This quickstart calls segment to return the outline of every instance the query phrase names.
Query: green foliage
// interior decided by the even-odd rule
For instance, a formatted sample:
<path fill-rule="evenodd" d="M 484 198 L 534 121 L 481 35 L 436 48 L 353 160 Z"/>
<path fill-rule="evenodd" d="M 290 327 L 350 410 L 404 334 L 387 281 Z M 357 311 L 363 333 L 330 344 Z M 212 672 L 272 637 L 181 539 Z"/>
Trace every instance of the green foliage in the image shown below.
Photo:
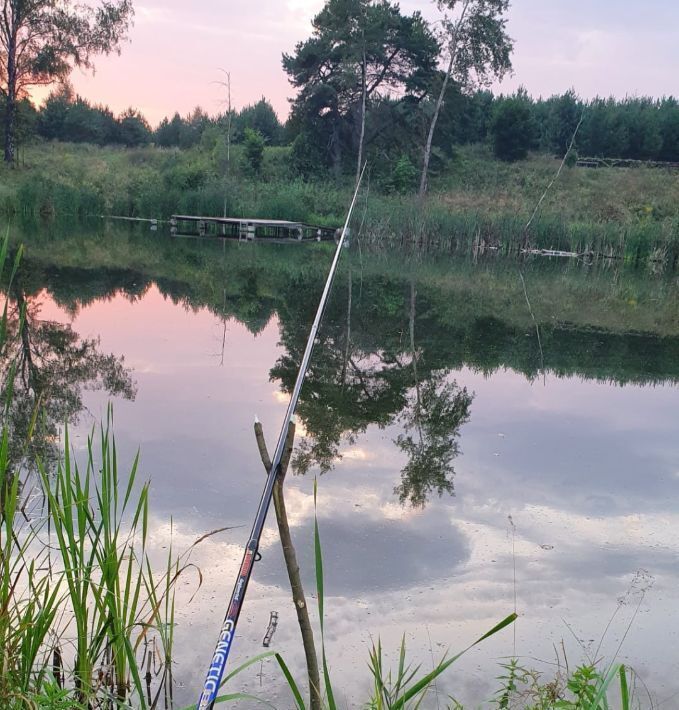
<path fill-rule="evenodd" d="M 621 664 L 614 664 L 603 671 L 590 664 L 578 665 L 569 676 L 560 669 L 551 680 L 544 682 L 539 671 L 519 665 L 517 659 L 512 659 L 509 663 L 501 665 L 505 673 L 497 678 L 501 684 L 496 694 L 495 703 L 500 708 L 526 708 L 526 710 L 608 710 L 615 707 L 625 710 L 642 706 L 631 696 L 628 674 L 633 681 L 635 676 L 633 671 Z"/>
<path fill-rule="evenodd" d="M 411 191 L 415 188 L 418 173 L 417 169 L 407 155 L 401 155 L 396 164 L 392 173 L 391 182 L 394 190 L 400 194 L 404 194 Z"/>
<path fill-rule="evenodd" d="M 37 129 L 38 135 L 46 139 L 105 145 L 120 144 L 133 147 L 148 143 L 151 136 L 150 127 L 141 113 L 131 108 L 116 118 L 108 107 L 94 106 L 79 96 L 75 96 L 69 83 L 64 83 L 49 95 L 38 115 Z"/>
<path fill-rule="evenodd" d="M 179 113 L 175 113 L 171 120 L 164 118 L 157 128 L 154 134 L 154 139 L 158 146 L 167 147 L 173 146 L 178 147 L 184 143 L 183 136 L 185 123 Z"/>
<path fill-rule="evenodd" d="M 571 89 L 559 97 L 555 97 L 551 100 L 549 108 L 550 120 L 547 132 L 550 149 L 559 157 L 563 157 L 568 149 L 573 135 L 582 115 L 582 105 L 574 90 Z"/>
<path fill-rule="evenodd" d="M 421 666 L 411 669 L 406 663 L 405 637 L 401 643 L 398 669 L 394 677 L 391 671 L 385 673 L 382 662 L 382 649 L 379 640 L 377 647 L 373 646 L 370 656 L 370 668 L 374 683 L 374 692 L 367 706 L 371 710 L 402 710 L 419 707 L 436 679 L 458 660 L 470 650 L 510 625 L 518 618 L 514 612 L 508 616 L 462 651 L 449 658 L 444 657 L 431 671 L 415 680 Z"/>
<path fill-rule="evenodd" d="M 529 103 L 520 94 L 503 101 L 497 105 L 490 127 L 490 133 L 495 156 L 502 160 L 510 162 L 525 159 L 533 142 L 533 127 Z"/>
<path fill-rule="evenodd" d="M 142 146 L 134 149 L 96 148 L 92 146 L 55 143 L 25 148 L 26 169 L 0 170 L 0 212 L 24 218 L 42 216 L 58 219 L 68 216 L 113 215 L 166 218 L 175 213 L 221 215 L 248 215 L 295 220 L 332 227 L 340 226 L 351 195 L 351 182 L 330 182 L 309 153 L 307 162 L 315 177 L 304 183 L 296 174 L 295 152 L 287 147 L 264 147 L 260 174 L 255 176 L 244 158 L 244 145 L 231 145 L 230 182 L 225 186 L 226 144 L 220 141 L 214 151 L 169 149 Z M 538 199 L 558 168 L 553 158 L 534 154 L 521 163 L 498 162 L 487 148 L 477 145 L 458 149 L 454 164 L 439 174 L 424 212 L 413 196 L 394 194 L 390 161 L 375 164 L 362 237 L 370 243 L 408 245 L 416 241 L 424 249 L 460 250 L 478 242 L 512 251 L 523 243 L 525 226 Z M 561 179 L 557 190 L 548 194 L 530 230 L 531 245 L 537 248 L 600 252 L 644 260 L 654 252 L 668 265 L 679 255 L 679 183 L 657 169 L 641 168 L 634 170 L 601 169 L 595 170 L 576 169 Z M 305 144 L 313 152 L 314 144 Z"/>
<path fill-rule="evenodd" d="M 427 83 L 435 73 L 438 45 L 434 36 L 420 14 L 403 15 L 398 5 L 387 1 L 374 3 L 363 0 L 328 0 L 313 21 L 313 34 L 308 40 L 298 43 L 293 54 L 283 56 L 283 66 L 293 85 L 299 92 L 293 103 L 290 123 L 298 136 L 303 136 L 304 150 L 298 150 L 297 155 L 309 155 L 308 146 L 315 146 L 322 156 L 313 160 L 318 165 L 330 167 L 337 176 L 345 166 L 353 165 L 360 132 L 364 77 L 366 101 L 370 106 L 389 94 L 399 94 L 405 102 L 426 91 Z"/>
<path fill-rule="evenodd" d="M 313 140 L 311 135 L 302 132 L 297 135 L 292 144 L 291 155 L 291 164 L 294 171 L 299 175 L 305 178 L 322 175 L 326 170 L 328 166 L 327 156 L 317 142 Z"/>
<path fill-rule="evenodd" d="M 267 145 L 280 145 L 283 137 L 283 128 L 273 107 L 263 96 L 258 102 L 253 105 L 244 107 L 240 112 L 234 115 L 233 124 L 234 137 L 236 142 L 247 142 L 247 128 L 258 133 L 264 138 Z"/>
<path fill-rule="evenodd" d="M 69 110 L 75 99 L 71 85 L 65 82 L 55 90 L 51 92 L 45 101 L 40 112 L 38 126 L 40 135 L 48 139 L 65 139 L 65 128 L 66 120 Z"/>
<path fill-rule="evenodd" d="M 173 587 L 183 568 L 170 559 L 165 577 L 154 577 L 145 549 L 148 526 L 148 485 L 135 494 L 136 460 L 126 481 L 118 477 L 115 443 L 108 427 L 101 428 L 100 449 L 95 456 L 92 438 L 88 442 L 87 464 L 84 472 L 71 457 L 66 431 L 64 455 L 52 473 L 37 460 L 42 488 L 48 507 L 49 526 L 55 538 L 54 546 L 43 541 L 41 535 L 48 522 L 27 507 L 22 492 L 27 482 L 7 464 L 8 429 L 3 419 L 3 434 L 0 443 L 0 484 L 3 490 L 0 533 L 0 657 L 3 667 L 0 689 L 1 707 L 23 707 L 19 700 L 38 707 L 69 708 L 91 707 L 114 698 L 123 706 L 133 696 L 135 707 L 146 708 L 140 665 L 135 653 L 145 638 L 156 634 L 164 660 L 171 658 L 172 635 L 167 633 L 167 622 L 173 618 Z M 73 645 L 73 658 L 61 651 L 66 645 Z"/>
<path fill-rule="evenodd" d="M 571 148 L 566 155 L 564 163 L 566 167 L 570 169 L 575 168 L 579 159 L 578 153 L 575 148 Z"/>
<path fill-rule="evenodd" d="M 231 150 L 226 138 L 221 134 L 216 138 L 212 152 L 212 158 L 217 175 L 223 176 L 228 174 L 230 168 L 231 158 L 230 156 Z"/>
<path fill-rule="evenodd" d="M 414 507 L 423 507 L 434 491 L 440 497 L 445 492 L 452 494 L 454 473 L 452 461 L 460 454 L 457 440 L 461 426 L 468 421 L 473 397 L 465 388 L 461 388 L 454 382 L 445 382 L 445 372 L 429 373 L 424 381 L 419 381 L 420 374 L 414 366 L 415 394 L 409 397 L 406 406 L 399 417 L 403 423 L 404 431 L 396 439 L 397 447 L 407 455 L 407 462 L 401 472 L 401 483 L 395 490 L 402 504 L 409 503 Z"/>
<path fill-rule="evenodd" d="M 60 80 L 65 80 L 73 66 L 91 68 L 93 56 L 115 50 L 126 35 L 133 13 L 131 0 L 110 0 L 99 5 L 56 4 L 50 0 L 39 0 L 29 3 L 14 3 L 4 0 L 4 22 L 0 36 L 0 89 L 5 105 L 5 162 L 13 162 L 17 98 L 32 85 L 45 85 Z"/>
<path fill-rule="evenodd" d="M 513 49 L 513 42 L 506 31 L 507 15 L 510 0 L 438 0 L 437 6 L 441 14 L 443 58 L 447 67 L 440 86 L 430 98 L 431 107 L 423 158 L 419 191 L 420 197 L 426 193 L 430 176 L 430 164 L 433 154 L 433 138 L 436 132 L 441 107 L 445 99 L 447 86 L 451 80 L 464 90 L 474 85 L 487 86 L 495 79 L 501 79 L 511 68 L 510 56 Z"/>
<path fill-rule="evenodd" d="M 244 163 L 248 170 L 256 175 L 260 173 L 262 167 L 263 161 L 265 142 L 264 137 L 257 131 L 246 127 L 244 134 Z"/>
<path fill-rule="evenodd" d="M 22 97 L 15 105 L 16 117 L 14 133 L 14 139 L 17 148 L 22 147 L 34 140 L 36 135 L 39 118 L 39 112 L 28 97 Z M 5 125 L 7 106 L 0 93 L 0 128 Z"/>
<path fill-rule="evenodd" d="M 12 323 L 10 296 L 21 282 L 19 249 L 8 275 L 8 236 L 0 246 L 0 271 L 7 292 L 0 329 L 0 363 L 11 363 L 3 374 L 3 387 L 0 444 L 0 666 L 0 706 L 13 710 L 25 707 L 57 708 L 83 708 L 112 704 L 124 707 L 133 696 L 136 707 L 147 708 L 136 652 L 139 642 L 157 633 L 164 659 L 170 658 L 172 637 L 166 630 L 167 620 L 173 618 L 173 587 L 183 568 L 169 556 L 167 576 L 155 579 L 146 552 L 148 525 L 148 484 L 135 494 L 136 459 L 125 481 L 118 474 L 115 442 L 109 428 L 111 417 L 101 431 L 99 451 L 95 455 L 92 437 L 89 441 L 84 472 L 71 457 L 67 426 L 63 455 L 56 463 L 46 460 L 33 444 L 40 427 L 41 405 L 52 406 L 50 399 L 55 393 L 41 392 L 40 400 L 26 407 L 31 421 L 23 428 L 16 427 L 17 389 L 27 368 L 14 364 L 11 352 L 26 338 L 30 308 L 18 302 L 16 320 Z M 33 506 L 30 494 L 36 466 L 46 506 Z M 19 466 L 11 448 L 18 446 L 28 458 L 27 467 Z M 73 654 L 63 652 L 66 646 L 73 646 Z M 42 348 L 31 347 L 37 358 Z M 167 679 L 167 665 L 160 685 Z"/>
<path fill-rule="evenodd" d="M 185 149 L 199 146 L 205 151 L 211 152 L 220 141 L 226 144 L 229 130 L 231 144 L 244 143 L 246 135 L 246 128 L 262 134 L 267 145 L 278 146 L 284 142 L 284 130 L 270 102 L 263 97 L 256 104 L 244 107 L 240 112 L 232 111 L 229 129 L 229 113 L 212 117 L 208 116 L 200 107 L 184 118 L 176 112 L 171 119 L 164 118 L 153 133 L 153 137 L 156 144 L 163 147 L 179 147 Z"/>
<path fill-rule="evenodd" d="M 118 133 L 119 141 L 128 147 L 136 147 L 148 143 L 150 139 L 151 133 L 150 127 L 142 115 L 134 109 L 130 108 L 121 115 L 118 124 Z"/>

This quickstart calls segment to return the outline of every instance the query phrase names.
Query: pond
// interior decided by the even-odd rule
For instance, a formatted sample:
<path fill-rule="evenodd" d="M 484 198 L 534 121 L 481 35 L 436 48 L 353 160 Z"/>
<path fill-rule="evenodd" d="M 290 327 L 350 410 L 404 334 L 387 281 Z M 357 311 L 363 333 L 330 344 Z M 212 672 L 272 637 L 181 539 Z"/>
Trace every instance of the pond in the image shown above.
<path fill-rule="evenodd" d="M 457 652 L 517 608 L 518 622 L 469 652 L 438 681 L 425 706 L 445 708 L 448 696 L 476 704 L 492 699 L 503 664 L 512 656 L 549 677 L 559 668 L 596 658 L 630 663 L 658 701 L 670 702 L 679 689 L 675 671 L 679 604 L 679 435 L 679 283 L 676 275 L 609 262 L 591 265 L 568 259 L 507 260 L 494 256 L 376 254 L 355 244 L 344 253 L 298 409 L 296 453 L 284 488 L 292 532 L 314 621 L 313 484 L 318 480 L 318 515 L 325 570 L 326 649 L 339 706 L 358 707 L 369 695 L 368 651 L 378 637 L 393 666 L 404 634 L 409 658 L 426 670 L 447 651 Z M 180 240 L 134 228 L 106 225 L 90 229 L 30 230 L 23 235 L 26 253 L 16 286 L 27 306 L 27 335 L 42 354 L 43 378 L 52 377 L 51 435 L 37 444 L 53 454 L 69 418 L 73 447 L 81 455 L 88 435 L 112 400 L 120 466 L 128 469 L 138 448 L 141 452 L 140 477 L 151 480 L 151 546 L 160 558 L 170 545 L 180 552 L 209 530 L 230 527 L 198 544 L 191 557 L 203 577 L 190 570 L 178 586 L 173 697 L 180 707 L 197 698 L 265 480 L 252 429 L 257 415 L 273 449 L 332 253 L 329 245 L 246 244 Z M 304 680 L 304 657 L 274 519 L 270 514 L 230 660 L 230 668 L 259 653 L 272 611 L 280 615 L 271 647 L 281 652 L 297 679 Z M 293 707 L 275 661 L 265 660 L 239 675 L 232 689 L 254 693 L 282 708 Z"/>

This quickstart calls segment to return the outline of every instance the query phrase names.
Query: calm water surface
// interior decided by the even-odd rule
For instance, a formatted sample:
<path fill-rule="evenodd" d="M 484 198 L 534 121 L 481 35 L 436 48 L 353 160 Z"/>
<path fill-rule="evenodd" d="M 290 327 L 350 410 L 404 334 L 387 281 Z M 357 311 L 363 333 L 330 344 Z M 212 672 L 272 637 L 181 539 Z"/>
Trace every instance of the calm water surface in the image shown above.
<path fill-rule="evenodd" d="M 517 607 L 519 622 L 469 654 L 440 681 L 428 707 L 444 706 L 448 694 L 475 705 L 492 697 L 499 662 L 513 655 L 549 676 L 564 648 L 571 666 L 588 658 L 616 658 L 632 665 L 660 702 L 675 707 L 679 611 L 679 433 L 679 287 L 676 274 L 559 262 L 480 260 L 449 256 L 418 260 L 350 251 L 344 258 L 299 410 L 297 473 L 285 482 L 288 511 L 308 596 L 313 597 L 313 478 L 319 476 L 319 518 L 326 572 L 326 647 L 341 707 L 358 707 L 368 694 L 367 650 L 378 635 L 394 665 L 402 633 L 412 659 L 427 668 L 447 650 L 458 651 Z M 176 241 L 133 231 L 108 230 L 102 234 L 60 238 L 32 235 L 18 284 L 30 308 L 29 330 L 40 340 L 42 323 L 60 323 L 98 354 L 115 356 L 84 374 L 72 373 L 70 385 L 83 399 L 67 412 L 75 418 L 73 444 L 78 450 L 112 398 L 120 460 L 129 462 L 140 447 L 142 476 L 152 479 L 152 548 L 159 559 L 170 543 L 180 551 L 212 528 L 234 527 L 199 544 L 192 557 L 204 577 L 187 576 L 179 588 L 175 654 L 176 700 L 187 704 L 196 698 L 265 480 L 251 428 L 257 414 L 273 448 L 331 253 L 321 246 L 223 245 Z M 271 610 L 281 616 L 273 642 L 302 681 L 303 655 L 275 525 L 269 521 L 239 627 L 232 666 L 260 652 Z M 264 661 L 240 676 L 234 689 L 260 694 L 282 709 L 292 706 L 275 665 Z"/>

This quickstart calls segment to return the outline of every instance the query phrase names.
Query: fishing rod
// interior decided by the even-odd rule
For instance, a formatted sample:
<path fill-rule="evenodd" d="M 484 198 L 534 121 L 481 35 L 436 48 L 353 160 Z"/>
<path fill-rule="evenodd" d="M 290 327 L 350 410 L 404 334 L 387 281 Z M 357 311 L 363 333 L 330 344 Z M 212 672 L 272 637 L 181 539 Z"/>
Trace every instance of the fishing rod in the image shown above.
<path fill-rule="evenodd" d="M 364 162 L 335 252 L 334 256 L 307 341 L 301 363 L 280 432 L 274 455 L 261 497 L 249 539 L 245 547 L 243 558 L 237 578 L 197 706 L 197 710 L 211 710 L 214 705 L 232 645 L 238 620 L 254 563 L 258 558 L 258 548 L 272 497 L 275 483 L 280 473 L 283 454 L 288 430 L 295 411 L 308 368 L 317 334 L 327 302 L 352 213 L 354 208 L 366 165 Z"/>

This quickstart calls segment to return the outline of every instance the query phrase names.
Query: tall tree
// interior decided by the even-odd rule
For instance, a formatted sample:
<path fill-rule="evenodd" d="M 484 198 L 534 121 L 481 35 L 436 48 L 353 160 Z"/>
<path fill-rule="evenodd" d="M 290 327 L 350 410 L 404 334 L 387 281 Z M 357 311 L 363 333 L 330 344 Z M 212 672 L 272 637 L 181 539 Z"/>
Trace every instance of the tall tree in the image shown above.
<path fill-rule="evenodd" d="M 431 119 L 424 151 L 419 193 L 422 198 L 426 191 L 434 132 L 449 83 L 452 79 L 463 89 L 487 85 L 495 78 L 500 78 L 512 69 L 510 57 L 513 44 L 506 31 L 505 13 L 509 10 L 509 0 L 435 0 L 442 15 L 443 38 L 442 45 L 448 59 L 448 63 Z"/>
<path fill-rule="evenodd" d="M 291 82 L 300 91 L 293 103 L 292 119 L 302 133 L 306 133 L 316 145 L 324 146 L 325 155 L 337 173 L 341 169 L 345 144 L 356 142 L 361 162 L 365 132 L 365 113 L 370 102 L 382 94 L 406 95 L 423 89 L 435 69 L 438 44 L 419 13 L 408 16 L 402 15 L 398 6 L 386 0 L 328 0 L 322 10 L 314 19 L 312 37 L 298 44 L 293 55 L 283 54 L 283 66 Z"/>
<path fill-rule="evenodd" d="M 92 68 L 93 56 L 118 50 L 120 43 L 125 37 L 133 14 L 132 0 L 102 0 L 97 6 L 76 4 L 67 0 L 0 0 L 0 88 L 5 104 L 4 137 L 4 158 L 6 162 L 14 161 L 16 112 L 17 101 L 26 94 L 28 88 L 37 85 L 47 85 L 66 78 L 73 67 Z"/>
<path fill-rule="evenodd" d="M 533 144 L 534 136 L 534 127 L 532 119 L 530 102 L 525 91 L 519 90 L 516 95 L 497 101 L 490 126 L 490 135 L 494 153 L 499 159 L 510 162 L 525 159 Z"/>
<path fill-rule="evenodd" d="M 549 135 L 550 147 L 558 157 L 563 157 L 567 151 L 575 131 L 583 114 L 583 106 L 574 89 L 570 89 L 562 95 L 553 97 L 549 100 L 550 106 L 550 130 Z"/>
<path fill-rule="evenodd" d="M 152 134 L 149 124 L 140 112 L 132 108 L 128 108 L 119 118 L 118 135 L 118 141 L 129 147 L 137 146 L 145 144 L 149 142 Z"/>
<path fill-rule="evenodd" d="M 273 107 L 267 99 L 263 97 L 257 103 L 245 107 L 239 112 L 235 118 L 235 127 L 236 139 L 242 141 L 245 137 L 246 128 L 259 132 L 265 139 L 268 145 L 280 145 L 283 128 Z"/>

